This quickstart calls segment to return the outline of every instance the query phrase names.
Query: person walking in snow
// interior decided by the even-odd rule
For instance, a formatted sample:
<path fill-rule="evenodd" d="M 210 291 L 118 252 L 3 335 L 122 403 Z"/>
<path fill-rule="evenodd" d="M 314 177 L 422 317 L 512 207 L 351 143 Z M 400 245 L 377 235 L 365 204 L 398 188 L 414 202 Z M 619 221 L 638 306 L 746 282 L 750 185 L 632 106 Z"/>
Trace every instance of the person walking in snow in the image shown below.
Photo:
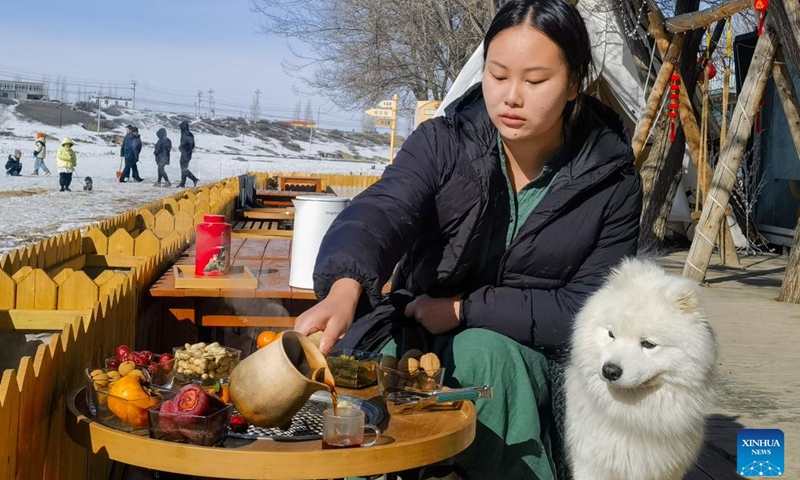
<path fill-rule="evenodd" d="M 46 137 L 44 133 L 41 132 L 37 133 L 37 138 L 35 142 L 34 153 L 34 169 L 32 175 L 37 176 L 40 168 L 44 171 L 45 176 L 49 176 L 51 173 L 44 162 L 46 155 Z"/>
<path fill-rule="evenodd" d="M 9 155 L 7 161 L 5 165 L 6 175 L 9 176 L 19 176 L 22 169 L 22 165 L 20 160 L 21 156 L 21 152 L 18 148 L 13 155 Z"/>
<path fill-rule="evenodd" d="M 185 187 L 186 178 L 193 180 L 194 187 L 198 184 L 198 179 L 189 169 L 189 165 L 195 145 L 193 134 L 189 130 L 189 126 L 188 122 L 184 121 L 179 124 L 181 135 L 179 147 L 181 154 L 180 158 L 181 176 L 181 180 L 177 187 L 181 188 Z"/>
<path fill-rule="evenodd" d="M 127 125 L 127 133 L 122 143 L 120 155 L 124 158 L 125 166 L 119 181 L 123 183 L 127 182 L 129 177 L 132 176 L 134 181 L 139 182 L 143 181 L 139 174 L 137 165 L 142 147 L 141 139 L 138 133 L 138 129 L 131 125 Z"/>
<path fill-rule="evenodd" d="M 74 143 L 69 137 L 65 137 L 62 141 L 57 153 L 57 166 L 59 173 L 60 191 L 71 191 L 69 187 L 71 183 L 74 170 L 77 164 L 76 154 L 72 148 Z"/>
<path fill-rule="evenodd" d="M 158 141 L 156 143 L 154 149 L 155 160 L 158 167 L 158 178 L 154 186 L 162 186 L 161 180 L 164 179 L 164 183 L 163 186 L 168 187 L 172 186 L 164 167 L 170 163 L 170 154 L 172 146 L 171 140 L 167 137 L 167 133 L 164 128 L 160 128 L 157 132 Z"/>

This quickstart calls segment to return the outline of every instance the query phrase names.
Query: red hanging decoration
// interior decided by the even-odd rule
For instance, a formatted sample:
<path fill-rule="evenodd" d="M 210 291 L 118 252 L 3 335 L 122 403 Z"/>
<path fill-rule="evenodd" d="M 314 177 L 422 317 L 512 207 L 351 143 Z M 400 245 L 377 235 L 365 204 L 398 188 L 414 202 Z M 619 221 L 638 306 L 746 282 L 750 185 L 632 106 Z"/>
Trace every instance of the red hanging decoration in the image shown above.
<path fill-rule="evenodd" d="M 709 80 L 712 80 L 717 75 L 717 70 L 714 63 L 706 60 L 702 62 L 704 67 L 702 71 L 698 75 L 698 82 L 703 83 L 705 79 L 707 73 Z M 698 59 L 698 63 L 702 60 Z"/>
<path fill-rule="evenodd" d="M 675 122 L 678 117 L 679 102 L 680 80 L 681 80 L 680 75 L 675 71 L 670 78 L 671 83 L 669 87 L 670 92 L 669 97 L 669 111 L 668 116 L 670 119 L 670 142 L 674 141 L 676 136 L 676 126 Z"/>
<path fill-rule="evenodd" d="M 758 110 L 756 114 L 755 121 L 755 133 L 759 135 L 762 131 L 762 108 L 766 102 L 762 99 L 759 104 Z"/>
<path fill-rule="evenodd" d="M 764 17 L 767 9 L 769 5 L 769 0 L 755 0 L 754 4 L 754 8 L 759 14 L 759 19 L 758 34 L 760 37 L 763 33 Z"/>

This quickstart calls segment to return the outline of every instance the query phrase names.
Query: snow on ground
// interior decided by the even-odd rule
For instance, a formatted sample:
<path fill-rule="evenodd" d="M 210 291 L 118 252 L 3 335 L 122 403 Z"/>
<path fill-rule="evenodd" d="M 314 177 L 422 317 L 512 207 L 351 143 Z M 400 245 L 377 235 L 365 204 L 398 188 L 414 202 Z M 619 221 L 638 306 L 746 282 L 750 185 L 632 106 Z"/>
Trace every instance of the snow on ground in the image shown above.
<path fill-rule="evenodd" d="M 13 136 L 0 136 L 0 159 L 4 166 L 8 155 L 18 148 L 22 151 L 23 177 L 7 177 L 0 170 L 0 253 L 40 240 L 55 233 L 80 227 L 164 197 L 175 192 L 176 188 L 154 187 L 157 171 L 152 151 L 159 126 L 143 117 L 137 122 L 144 145 L 138 166 L 140 174 L 145 181 L 141 183 L 119 183 L 115 173 L 120 167 L 119 147 L 77 125 L 56 128 L 27 122 L 9 114 L 2 129 L 13 131 Z M 323 173 L 381 175 L 384 164 L 263 156 L 263 148 L 289 153 L 276 142 L 262 142 L 246 135 L 243 146 L 240 139 L 201 133 L 194 133 L 197 146 L 190 168 L 203 184 L 246 173 L 263 171 L 274 172 L 288 171 Z M 60 192 L 55 155 L 61 139 L 66 136 L 73 138 L 78 162 L 71 187 L 72 192 Z M 32 154 L 35 136 L 39 130 L 48 134 L 46 165 L 52 173 L 48 178 L 40 171 L 38 177 L 31 176 L 34 161 Z M 174 186 L 180 181 L 179 153 L 177 149 L 180 136 L 179 131 L 167 130 L 174 146 L 167 172 Z M 313 151 L 351 151 L 350 145 L 328 143 L 312 147 Z M 384 148 L 356 148 L 364 156 L 388 156 Z M 93 177 L 94 189 L 90 192 L 82 191 L 85 176 Z M 238 153 L 220 153 L 234 145 Z"/>

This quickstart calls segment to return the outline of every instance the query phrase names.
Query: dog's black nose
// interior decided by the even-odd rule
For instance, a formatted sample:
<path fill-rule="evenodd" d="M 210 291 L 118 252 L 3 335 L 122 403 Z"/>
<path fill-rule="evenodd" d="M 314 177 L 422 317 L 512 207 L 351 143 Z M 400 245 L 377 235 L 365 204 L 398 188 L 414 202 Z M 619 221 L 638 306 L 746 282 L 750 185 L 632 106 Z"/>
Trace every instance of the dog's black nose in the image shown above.
<path fill-rule="evenodd" d="M 604 377 L 612 382 L 618 380 L 621 376 L 623 372 L 622 368 L 615 364 L 610 363 L 606 363 L 602 368 L 602 372 Z"/>

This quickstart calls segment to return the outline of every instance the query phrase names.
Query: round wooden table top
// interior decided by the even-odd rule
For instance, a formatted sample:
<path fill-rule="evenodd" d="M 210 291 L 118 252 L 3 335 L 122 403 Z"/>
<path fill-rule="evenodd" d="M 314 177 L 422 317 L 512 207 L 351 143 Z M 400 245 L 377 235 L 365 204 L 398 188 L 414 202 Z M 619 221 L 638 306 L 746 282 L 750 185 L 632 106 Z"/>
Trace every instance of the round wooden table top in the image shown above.
<path fill-rule="evenodd" d="M 458 409 L 393 416 L 387 415 L 380 426 L 382 433 L 380 441 L 375 446 L 360 448 L 332 450 L 322 450 L 321 440 L 304 441 L 236 440 L 237 445 L 221 447 L 203 447 L 152 439 L 110 428 L 92 420 L 86 400 L 85 389 L 81 388 L 70 395 L 67 413 L 67 430 L 70 437 L 79 444 L 95 453 L 107 455 L 111 460 L 154 470 L 200 476 L 234 479 L 257 479 L 336 478 L 373 475 L 400 471 L 428 465 L 451 457 L 467 448 L 474 441 L 476 424 L 476 410 L 471 401 L 463 401 Z M 363 390 L 342 390 L 340 393 L 367 399 L 380 399 L 376 387 Z"/>

